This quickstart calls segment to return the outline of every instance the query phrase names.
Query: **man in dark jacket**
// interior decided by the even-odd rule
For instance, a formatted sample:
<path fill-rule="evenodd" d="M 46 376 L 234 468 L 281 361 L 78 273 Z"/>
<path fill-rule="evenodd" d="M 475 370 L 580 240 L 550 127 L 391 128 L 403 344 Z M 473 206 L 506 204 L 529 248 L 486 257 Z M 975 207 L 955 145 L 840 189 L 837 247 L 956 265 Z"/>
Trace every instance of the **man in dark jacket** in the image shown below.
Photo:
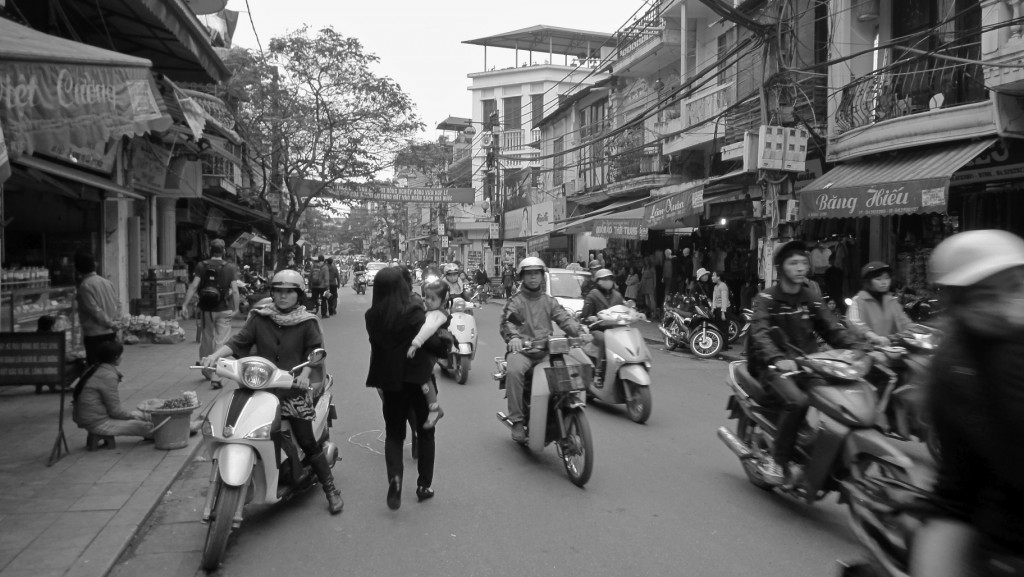
<path fill-rule="evenodd" d="M 337 314 L 338 291 L 341 284 L 341 273 L 337 266 L 335 266 L 333 258 L 327 258 L 326 263 L 329 270 L 329 286 L 330 296 L 328 302 L 328 316 L 333 316 Z"/>
<path fill-rule="evenodd" d="M 810 266 L 806 245 L 800 241 L 790 241 L 777 249 L 774 260 L 777 270 L 778 284 L 758 294 L 753 301 L 753 310 L 747 346 L 750 373 L 782 398 L 784 406 L 780 413 L 773 457 L 766 457 L 757 466 L 767 482 L 782 485 L 792 473 L 789 463 L 792 457 L 797 433 L 808 406 L 808 396 L 803 390 L 826 384 L 822 378 L 798 375 L 799 380 L 784 375 L 798 370 L 796 362 L 790 359 L 790 351 L 772 336 L 772 329 L 778 326 L 782 331 L 786 341 L 808 354 L 819 351 L 815 333 L 820 335 L 834 348 L 861 348 L 862 344 L 838 322 L 821 300 L 804 285 Z"/>
<path fill-rule="evenodd" d="M 604 310 L 620 304 L 624 304 L 624 300 L 621 294 L 615 287 L 613 273 L 607 269 L 601 269 L 596 272 L 595 277 L 596 286 L 586 296 L 581 315 L 584 322 L 593 323 L 597 321 L 597 313 Z M 597 351 L 595 366 L 596 370 L 594 380 L 595 386 L 602 387 L 605 355 L 604 330 L 590 330 L 593 338 L 593 344 Z"/>
<path fill-rule="evenodd" d="M 579 336 L 580 327 L 574 318 L 551 296 L 544 292 L 544 276 L 547 272 L 547 266 L 538 257 L 528 257 L 519 262 L 518 275 L 522 285 L 520 291 L 506 302 L 499 323 L 499 332 L 503 340 L 508 344 L 506 384 L 509 420 L 513 423 L 512 438 L 518 443 L 525 443 L 527 439 L 523 422 L 523 390 L 527 372 L 548 357 L 545 350 L 536 351 L 524 348 L 524 341 L 547 338 L 552 334 L 552 322 L 556 323 L 569 336 Z"/>
<path fill-rule="evenodd" d="M 1024 447 L 1019 440 L 1024 437 L 1024 239 L 1002 230 L 976 230 L 953 235 L 935 247 L 928 266 L 932 282 L 943 287 L 940 296 L 947 308 L 943 336 L 930 374 L 928 406 L 942 454 L 934 490 L 935 498 L 946 507 L 942 514 L 933 518 L 915 535 L 910 574 L 932 577 L 997 574 L 988 567 L 967 566 L 986 557 L 974 554 L 979 550 L 1016 557 L 1018 568 L 1024 556 Z"/>

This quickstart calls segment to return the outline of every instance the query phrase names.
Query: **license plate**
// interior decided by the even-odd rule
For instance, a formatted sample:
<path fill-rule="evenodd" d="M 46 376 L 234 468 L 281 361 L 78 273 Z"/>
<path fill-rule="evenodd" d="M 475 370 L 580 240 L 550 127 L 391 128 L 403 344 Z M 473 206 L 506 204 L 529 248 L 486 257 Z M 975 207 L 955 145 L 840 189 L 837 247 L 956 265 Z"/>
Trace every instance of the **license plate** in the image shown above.
<path fill-rule="evenodd" d="M 465 329 L 465 325 L 457 325 L 456 327 L 458 331 L 464 331 Z"/>

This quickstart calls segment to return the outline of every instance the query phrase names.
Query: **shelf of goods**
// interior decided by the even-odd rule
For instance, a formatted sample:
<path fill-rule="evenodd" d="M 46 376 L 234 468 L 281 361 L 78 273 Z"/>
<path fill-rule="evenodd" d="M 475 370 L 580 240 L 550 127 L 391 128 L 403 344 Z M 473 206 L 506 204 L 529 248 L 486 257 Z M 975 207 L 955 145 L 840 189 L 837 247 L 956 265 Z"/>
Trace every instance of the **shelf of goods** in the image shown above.
<path fill-rule="evenodd" d="M 67 338 L 66 356 L 70 358 L 85 351 L 82 347 L 81 329 L 77 321 L 76 291 L 75 287 L 60 287 L 38 286 L 7 289 L 9 285 L 4 285 L 4 291 L 0 297 L 0 332 L 36 332 L 40 318 L 45 315 L 53 316 L 55 320 L 53 331 L 65 331 Z"/>
<path fill-rule="evenodd" d="M 157 316 L 165 320 L 173 319 L 177 308 L 180 304 L 182 295 L 177 291 L 177 282 L 174 278 L 147 279 L 142 282 L 142 296 L 139 306 L 139 315 Z"/>

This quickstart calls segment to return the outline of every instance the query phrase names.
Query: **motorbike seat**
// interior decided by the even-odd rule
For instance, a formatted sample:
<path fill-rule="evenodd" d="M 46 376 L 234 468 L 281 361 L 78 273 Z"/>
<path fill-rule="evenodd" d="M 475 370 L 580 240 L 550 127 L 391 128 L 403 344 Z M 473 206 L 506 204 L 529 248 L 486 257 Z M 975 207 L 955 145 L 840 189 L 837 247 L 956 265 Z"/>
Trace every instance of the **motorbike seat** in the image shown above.
<path fill-rule="evenodd" d="M 747 361 L 734 361 L 730 363 L 729 368 L 731 375 L 740 388 L 759 404 L 766 406 L 774 404 L 775 398 L 770 390 L 766 389 L 759 381 L 758 379 L 749 373 Z"/>

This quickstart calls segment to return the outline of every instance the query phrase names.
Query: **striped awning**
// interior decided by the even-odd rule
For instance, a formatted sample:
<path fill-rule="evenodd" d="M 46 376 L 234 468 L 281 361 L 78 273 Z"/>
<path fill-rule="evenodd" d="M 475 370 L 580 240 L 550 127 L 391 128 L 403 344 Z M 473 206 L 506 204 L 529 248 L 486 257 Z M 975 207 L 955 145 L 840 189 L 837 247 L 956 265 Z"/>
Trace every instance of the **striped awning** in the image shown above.
<path fill-rule="evenodd" d="M 879 159 L 840 165 L 807 185 L 799 194 L 801 219 L 843 218 L 923 213 L 940 213 L 946 211 L 948 187 L 953 174 L 998 140 L 990 138 L 982 140 L 904 151 Z"/>

